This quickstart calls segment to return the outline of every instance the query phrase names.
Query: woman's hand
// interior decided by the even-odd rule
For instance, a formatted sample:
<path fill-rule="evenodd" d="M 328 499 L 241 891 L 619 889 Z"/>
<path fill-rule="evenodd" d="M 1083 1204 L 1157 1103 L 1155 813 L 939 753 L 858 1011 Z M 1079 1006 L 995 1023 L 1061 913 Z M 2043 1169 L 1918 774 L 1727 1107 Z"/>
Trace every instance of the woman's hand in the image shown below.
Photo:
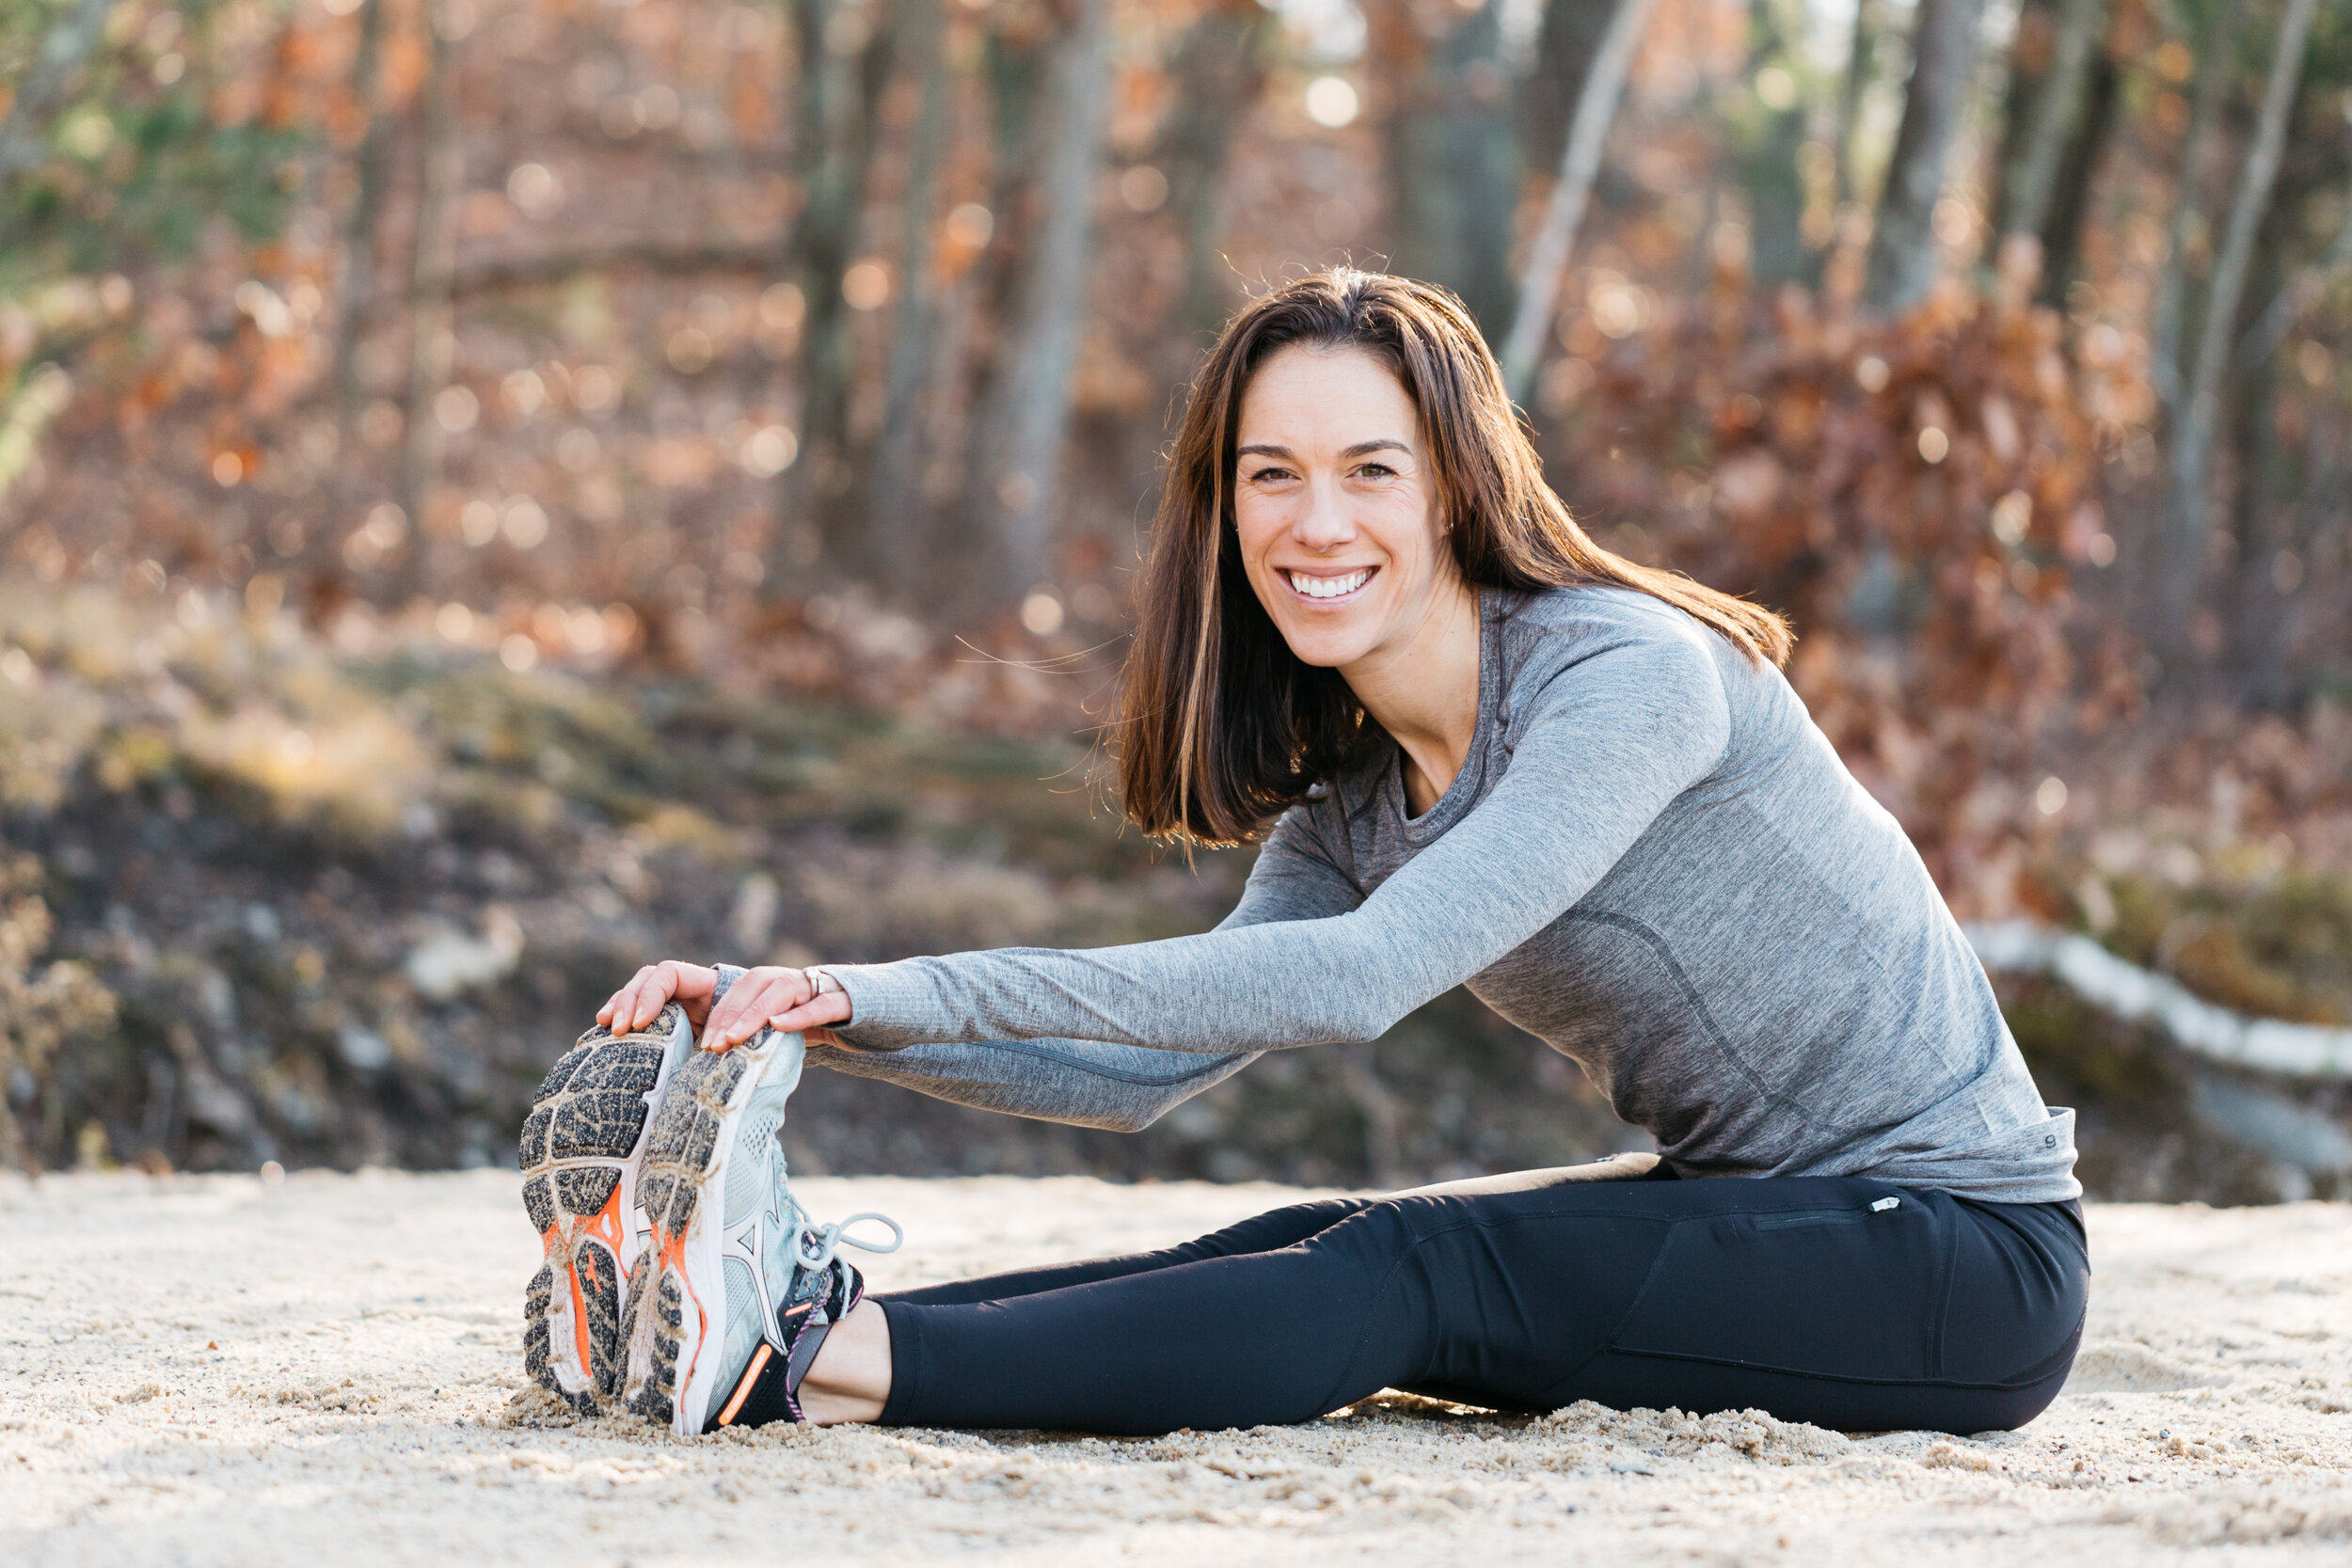
<path fill-rule="evenodd" d="M 848 995 L 837 988 L 817 992 L 807 971 L 764 965 L 745 971 L 711 1010 L 702 1043 L 706 1049 L 723 1051 L 743 1042 L 763 1028 L 803 1032 L 811 1042 L 841 1046 L 837 1035 L 822 1025 L 847 1022 L 852 1012 Z"/>
<path fill-rule="evenodd" d="M 674 1000 L 680 1005 L 690 1022 L 698 1028 L 704 1024 L 717 983 L 716 970 L 678 960 L 664 960 L 640 969 L 596 1013 L 596 1022 L 622 1035 L 651 1024 L 665 1005 Z"/>

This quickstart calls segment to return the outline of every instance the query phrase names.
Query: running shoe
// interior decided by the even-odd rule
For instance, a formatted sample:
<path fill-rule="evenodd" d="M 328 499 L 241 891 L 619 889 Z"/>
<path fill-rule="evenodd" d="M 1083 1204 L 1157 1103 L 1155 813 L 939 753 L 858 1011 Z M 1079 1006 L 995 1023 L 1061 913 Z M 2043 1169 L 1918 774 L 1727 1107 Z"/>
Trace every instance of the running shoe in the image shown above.
<path fill-rule="evenodd" d="M 730 1051 L 696 1053 L 679 1070 L 651 1125 L 639 1185 L 649 1227 L 646 1251 L 632 1271 L 623 1322 L 623 1406 L 687 1436 L 738 1425 L 803 1419 L 797 1392 L 827 1333 L 863 1299 L 863 1277 L 836 1250 L 844 1243 L 877 1252 L 894 1251 L 903 1238 L 898 1227 L 884 1216 L 862 1213 L 838 1224 L 814 1227 L 791 1193 L 777 1134 L 804 1064 L 802 1036 L 764 1031 Z M 842 1234 L 846 1227 L 870 1218 L 891 1227 L 893 1241 L 868 1243 Z"/>
<path fill-rule="evenodd" d="M 550 1070 L 536 1091 L 519 1140 L 525 1207 L 543 1242 L 543 1264 L 527 1290 L 525 1351 L 528 1374 L 584 1416 L 595 1416 L 618 1392 L 620 1324 L 628 1271 L 644 1248 L 645 1228 L 638 1194 L 640 1165 L 655 1112 L 677 1066 L 693 1053 L 693 1032 L 681 1008 L 673 1003 L 645 1030 L 616 1034 L 602 1025 L 590 1029 Z"/>

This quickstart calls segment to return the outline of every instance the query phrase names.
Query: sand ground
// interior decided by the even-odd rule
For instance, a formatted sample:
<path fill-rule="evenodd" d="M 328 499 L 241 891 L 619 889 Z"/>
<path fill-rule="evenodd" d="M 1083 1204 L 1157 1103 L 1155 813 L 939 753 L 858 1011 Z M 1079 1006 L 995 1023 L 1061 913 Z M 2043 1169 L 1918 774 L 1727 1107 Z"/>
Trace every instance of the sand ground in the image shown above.
<path fill-rule="evenodd" d="M 11 1564 L 564 1564 L 1022 1562 L 1904 1563 L 2352 1562 L 2352 1206 L 2313 1204 L 2235 1212 L 2110 1205 L 2091 1212 L 2096 1291 L 2085 1351 L 2067 1394 L 2026 1432 L 1974 1440 L 1909 1433 L 1853 1438 L 1756 1418 L 1572 1410 L 1531 1422 L 1387 1399 L 1310 1426 L 1120 1441 L 1027 1434 L 777 1429 L 685 1442 L 634 1424 L 520 1425 L 520 1290 L 535 1260 L 511 1174 L 258 1179 L 78 1176 L 0 1184 L 0 1243 L 13 1261 L 0 1280 L 0 1560 Z M 1168 1242 L 1299 1196 L 1283 1188 L 981 1179 L 807 1182 L 817 1212 L 879 1208 L 908 1225 L 910 1245 L 871 1271 L 882 1287 Z"/>

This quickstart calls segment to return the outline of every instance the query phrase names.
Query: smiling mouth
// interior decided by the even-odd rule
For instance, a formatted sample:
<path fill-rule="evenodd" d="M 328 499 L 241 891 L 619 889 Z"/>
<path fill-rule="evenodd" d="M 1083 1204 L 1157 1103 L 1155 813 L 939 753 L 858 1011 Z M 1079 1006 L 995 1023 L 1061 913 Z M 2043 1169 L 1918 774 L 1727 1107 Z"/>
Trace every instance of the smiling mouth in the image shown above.
<path fill-rule="evenodd" d="M 1345 597 L 1362 588 L 1377 571 L 1377 567 L 1363 567 L 1342 573 L 1323 575 L 1311 574 L 1297 569 L 1281 569 L 1281 575 L 1297 594 L 1311 601 L 1327 601 Z"/>

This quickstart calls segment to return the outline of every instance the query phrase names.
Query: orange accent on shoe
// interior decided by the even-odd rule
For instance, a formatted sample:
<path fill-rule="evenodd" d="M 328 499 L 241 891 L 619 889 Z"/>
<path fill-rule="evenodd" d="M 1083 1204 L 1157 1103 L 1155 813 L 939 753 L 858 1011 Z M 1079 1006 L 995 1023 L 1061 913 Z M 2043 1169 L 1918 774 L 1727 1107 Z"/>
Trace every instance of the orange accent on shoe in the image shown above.
<path fill-rule="evenodd" d="M 757 1348 L 755 1355 L 733 1396 L 719 1417 L 717 1424 L 722 1427 L 729 1426 L 755 1384 L 761 1371 L 772 1354 L 771 1345 L 764 1340 Z"/>
<path fill-rule="evenodd" d="M 577 1265 L 565 1272 L 570 1282 L 574 1315 L 575 1348 L 580 1373 L 593 1381 L 595 1370 L 583 1291 L 580 1282 Z"/>
<path fill-rule="evenodd" d="M 625 1256 L 626 1231 L 622 1221 L 620 1190 L 618 1185 L 605 1206 L 587 1225 L 589 1233 L 605 1243 L 615 1259 L 620 1277 L 618 1283 L 625 1283 L 634 1260 Z"/>
<path fill-rule="evenodd" d="M 596 1375 L 580 1271 L 583 1263 L 592 1283 L 597 1267 L 596 1250 L 580 1244 L 583 1242 L 601 1243 L 615 1262 L 615 1291 L 626 1287 L 629 1272 L 628 1261 L 623 1258 L 626 1233 L 622 1224 L 620 1192 L 618 1188 L 596 1215 L 567 1226 L 561 1216 L 542 1233 L 544 1255 L 562 1268 L 571 1297 L 575 1350 L 581 1377 L 592 1378 Z"/>
<path fill-rule="evenodd" d="M 685 1304 L 691 1303 L 698 1320 L 694 1354 L 684 1366 L 675 1368 L 675 1390 L 674 1398 L 682 1400 L 707 1335 L 708 1317 L 693 1289 L 690 1275 L 684 1265 L 684 1235 L 673 1235 L 657 1226 L 653 1230 L 658 1268 L 655 1277 L 658 1282 L 662 1270 L 674 1271 L 679 1282 Z"/>

